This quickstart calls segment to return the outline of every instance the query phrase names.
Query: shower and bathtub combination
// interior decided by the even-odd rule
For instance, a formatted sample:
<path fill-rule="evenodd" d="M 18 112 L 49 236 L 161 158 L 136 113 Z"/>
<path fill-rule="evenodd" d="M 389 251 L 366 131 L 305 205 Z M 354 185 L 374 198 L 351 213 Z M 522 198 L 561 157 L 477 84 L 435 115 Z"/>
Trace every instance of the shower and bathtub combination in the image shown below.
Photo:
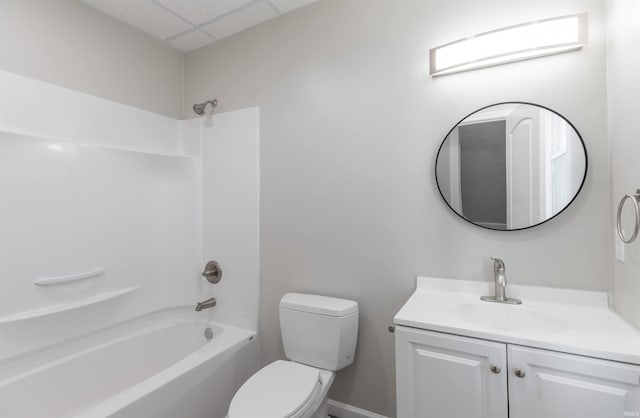
<path fill-rule="evenodd" d="M 1 71 L 0 133 L 0 389 L 0 416 L 14 418 L 55 417 L 176 417 L 180 416 L 224 418 L 235 391 L 259 368 L 257 332 L 259 279 L 258 222 L 258 108 L 213 115 L 205 109 L 216 106 L 215 99 L 193 107 L 203 117 L 184 122 Z"/>
<path fill-rule="evenodd" d="M 224 417 L 235 386 L 252 373 L 253 369 L 247 366 L 255 361 L 256 351 L 253 331 L 210 320 L 187 309 L 178 308 L 161 311 L 119 324 L 59 346 L 30 355 L 3 367 L 3 377 L 0 383 L 0 397 L 2 416 L 11 417 L 178 417 L 186 408 L 204 416 Z M 212 336 L 205 338 L 205 332 Z"/>

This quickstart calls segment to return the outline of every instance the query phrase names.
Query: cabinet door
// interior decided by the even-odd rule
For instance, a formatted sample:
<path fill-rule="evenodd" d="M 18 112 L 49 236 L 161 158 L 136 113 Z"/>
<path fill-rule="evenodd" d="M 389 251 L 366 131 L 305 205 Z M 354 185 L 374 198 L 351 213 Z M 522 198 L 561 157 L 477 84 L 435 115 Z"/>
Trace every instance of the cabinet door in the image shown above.
<path fill-rule="evenodd" d="M 509 365 L 509 402 L 510 418 L 564 418 L 568 417 L 599 418 L 635 417 L 640 416 L 640 366 L 524 347 L 509 345 L 508 349 Z"/>
<path fill-rule="evenodd" d="M 398 418 L 506 418 L 508 413 L 507 399 L 506 358 L 506 344 L 413 329 L 399 326 L 396 329 L 396 365 Z"/>

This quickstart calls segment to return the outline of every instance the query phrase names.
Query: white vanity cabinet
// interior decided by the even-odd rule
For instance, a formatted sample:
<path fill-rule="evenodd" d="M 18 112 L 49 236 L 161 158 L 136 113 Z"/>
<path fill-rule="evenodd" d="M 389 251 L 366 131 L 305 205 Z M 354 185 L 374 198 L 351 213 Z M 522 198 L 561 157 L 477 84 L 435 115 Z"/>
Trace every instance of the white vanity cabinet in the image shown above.
<path fill-rule="evenodd" d="M 396 327 L 396 363 L 398 418 L 417 418 L 421 417 L 438 418 L 508 418 L 506 363 L 507 353 L 505 344 L 401 327 Z"/>
<path fill-rule="evenodd" d="M 396 358 L 398 418 L 508 418 L 563 418 L 574 416 L 585 418 L 599 418 L 640 416 L 640 366 L 551 351 L 398 326 L 396 330 Z"/>
<path fill-rule="evenodd" d="M 570 417 L 593 418 L 622 417 L 640 417 L 640 366 L 551 351 L 513 345 L 507 345 L 507 353 L 509 366 L 508 385 L 510 418 L 559 418 Z"/>

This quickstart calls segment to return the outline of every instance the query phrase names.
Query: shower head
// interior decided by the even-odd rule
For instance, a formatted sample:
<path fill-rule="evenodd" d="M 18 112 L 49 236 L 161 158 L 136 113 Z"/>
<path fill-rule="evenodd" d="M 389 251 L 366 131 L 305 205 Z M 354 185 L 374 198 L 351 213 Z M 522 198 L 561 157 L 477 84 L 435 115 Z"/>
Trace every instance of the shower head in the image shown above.
<path fill-rule="evenodd" d="M 207 105 L 210 104 L 212 105 L 212 112 L 215 107 L 217 107 L 217 99 L 213 99 L 202 103 L 196 104 L 193 105 L 193 109 L 196 114 L 200 115 L 204 115 L 205 111 Z"/>

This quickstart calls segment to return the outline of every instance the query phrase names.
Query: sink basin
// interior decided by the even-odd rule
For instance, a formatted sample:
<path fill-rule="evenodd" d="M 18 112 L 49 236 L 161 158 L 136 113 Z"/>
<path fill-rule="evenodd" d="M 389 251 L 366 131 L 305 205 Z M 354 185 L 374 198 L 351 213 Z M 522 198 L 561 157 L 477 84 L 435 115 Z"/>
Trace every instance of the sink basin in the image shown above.
<path fill-rule="evenodd" d="M 558 317 L 554 315 L 527 308 L 522 305 L 512 305 L 496 303 L 491 303 L 478 301 L 477 303 L 467 303 L 456 305 L 451 309 L 451 314 L 453 318 L 472 324 L 480 326 L 487 326 L 499 330 L 511 332 L 522 332 L 542 334 L 558 333 L 566 331 L 570 328 L 569 324 Z"/>
<path fill-rule="evenodd" d="M 481 301 L 479 296 L 493 293 L 493 284 L 482 281 L 427 277 L 418 277 L 415 291 L 394 318 L 394 325 L 409 332 L 413 329 L 424 330 L 555 351 L 570 353 L 640 365 L 640 332 L 611 309 L 607 292 L 601 292 L 511 284 L 508 290 L 509 295 L 523 300 L 521 305 L 510 305 Z"/>

